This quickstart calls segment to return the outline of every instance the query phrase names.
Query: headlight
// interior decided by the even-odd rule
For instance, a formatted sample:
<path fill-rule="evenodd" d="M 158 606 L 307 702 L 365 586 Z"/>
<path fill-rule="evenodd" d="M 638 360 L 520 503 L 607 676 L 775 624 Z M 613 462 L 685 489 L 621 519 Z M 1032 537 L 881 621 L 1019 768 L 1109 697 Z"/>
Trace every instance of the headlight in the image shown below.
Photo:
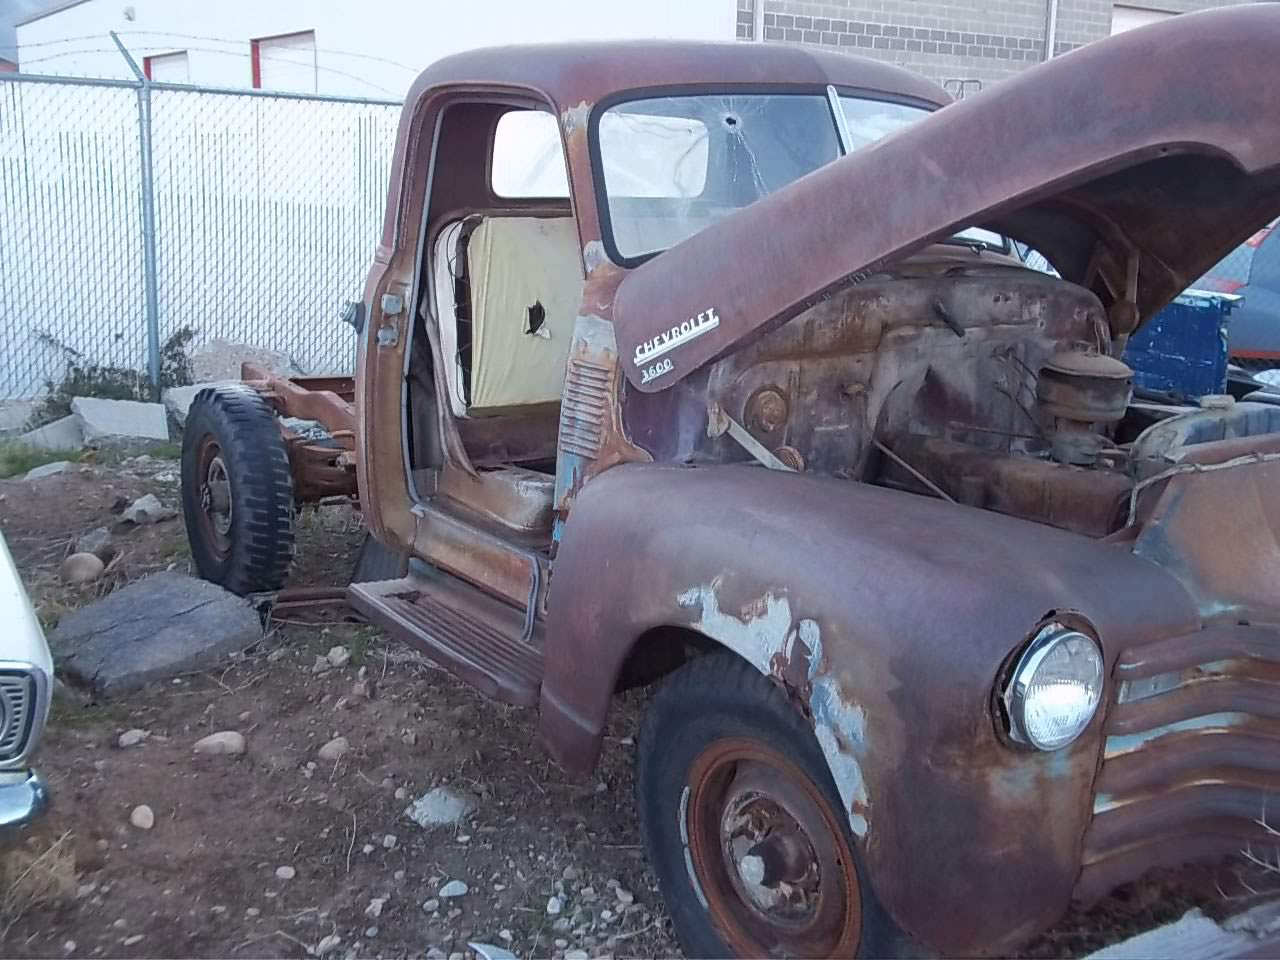
<path fill-rule="evenodd" d="M 1089 636 L 1056 623 L 1044 626 L 1023 651 L 1010 675 L 1001 697 L 1008 718 L 1010 736 L 1016 741 L 1046 752 L 1062 748 L 1074 741 L 1090 722 L 1100 702 L 1103 683 L 1103 660 L 1098 646 Z"/>

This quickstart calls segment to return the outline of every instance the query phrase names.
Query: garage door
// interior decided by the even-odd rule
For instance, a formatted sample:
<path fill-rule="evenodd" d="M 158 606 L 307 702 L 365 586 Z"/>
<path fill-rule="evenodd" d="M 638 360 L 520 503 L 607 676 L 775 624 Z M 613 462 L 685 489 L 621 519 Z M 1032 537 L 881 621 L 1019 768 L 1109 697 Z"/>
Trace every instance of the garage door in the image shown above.
<path fill-rule="evenodd" d="M 1171 12 L 1147 8 L 1128 6 L 1118 4 L 1113 6 L 1111 33 L 1113 35 L 1138 27 L 1143 26 L 1163 20 L 1176 15 Z"/>

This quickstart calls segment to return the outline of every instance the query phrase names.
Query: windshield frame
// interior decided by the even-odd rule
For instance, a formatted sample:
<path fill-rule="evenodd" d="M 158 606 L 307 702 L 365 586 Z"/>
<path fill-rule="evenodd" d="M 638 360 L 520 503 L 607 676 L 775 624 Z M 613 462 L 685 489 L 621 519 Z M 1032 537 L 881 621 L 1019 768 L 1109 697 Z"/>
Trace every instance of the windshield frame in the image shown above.
<path fill-rule="evenodd" d="M 845 129 L 838 99 L 833 99 L 832 90 L 838 95 L 915 107 L 931 113 L 940 108 L 938 104 L 911 96 L 825 83 L 794 83 L 658 85 L 618 91 L 595 102 L 588 119 L 587 139 L 593 191 L 602 244 L 610 261 L 625 269 L 632 269 L 670 249 L 656 250 L 629 257 L 621 253 L 616 244 L 605 177 L 599 130 L 604 115 L 611 108 L 623 103 L 668 97 L 765 96 L 804 95 L 826 99 L 840 153 L 833 160 L 845 155 Z"/>

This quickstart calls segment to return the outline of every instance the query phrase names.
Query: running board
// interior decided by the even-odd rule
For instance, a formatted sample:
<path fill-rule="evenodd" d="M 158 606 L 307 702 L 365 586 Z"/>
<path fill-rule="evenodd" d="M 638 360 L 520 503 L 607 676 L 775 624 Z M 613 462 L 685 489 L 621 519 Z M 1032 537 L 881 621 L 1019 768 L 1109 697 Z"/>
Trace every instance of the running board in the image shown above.
<path fill-rule="evenodd" d="M 371 622 L 422 651 L 428 657 L 490 697 L 509 704 L 532 706 L 538 702 L 543 673 L 540 624 L 529 642 L 524 641 L 525 614 L 454 577 L 432 569 L 428 575 L 414 571 L 404 578 L 351 584 L 348 588 L 348 603 Z"/>

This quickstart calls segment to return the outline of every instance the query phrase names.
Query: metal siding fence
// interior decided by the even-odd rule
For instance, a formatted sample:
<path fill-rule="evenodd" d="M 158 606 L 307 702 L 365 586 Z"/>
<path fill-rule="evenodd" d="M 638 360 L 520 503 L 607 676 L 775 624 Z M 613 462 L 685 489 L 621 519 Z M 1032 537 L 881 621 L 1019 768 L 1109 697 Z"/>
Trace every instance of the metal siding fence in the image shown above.
<path fill-rule="evenodd" d="M 306 372 L 352 371 L 354 364 L 354 332 L 336 320 L 344 300 L 358 299 L 379 233 L 400 106 L 397 102 L 218 90 L 150 84 L 152 188 L 150 208 L 155 230 L 159 343 L 186 327 L 193 331 L 192 349 L 219 337 L 285 352 Z M 0 398 L 30 398 L 63 372 L 66 345 L 88 363 L 146 371 L 149 365 L 144 257 L 144 183 L 138 83 L 0 76 Z"/>

